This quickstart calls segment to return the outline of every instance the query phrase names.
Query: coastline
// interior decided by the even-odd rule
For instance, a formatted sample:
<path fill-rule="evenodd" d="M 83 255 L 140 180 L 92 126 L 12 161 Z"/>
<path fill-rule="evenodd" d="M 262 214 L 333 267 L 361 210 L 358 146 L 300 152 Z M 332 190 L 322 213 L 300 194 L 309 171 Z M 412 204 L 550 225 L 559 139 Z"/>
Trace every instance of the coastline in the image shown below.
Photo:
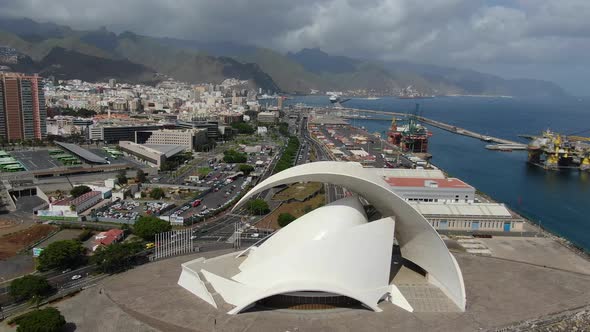
<path fill-rule="evenodd" d="M 498 201 L 492 197 L 476 188 L 476 195 L 483 197 L 491 202 L 504 204 L 508 208 L 510 212 L 516 214 L 522 218 L 526 228 L 531 229 L 542 237 L 550 238 L 564 247 L 573 253 L 589 261 L 590 261 L 590 250 L 586 250 L 582 247 L 577 245 L 564 237 L 544 228 L 538 223 L 516 211 L 508 204 L 503 202 Z M 362 127 L 350 125 L 351 126 L 366 133 L 368 135 L 375 136 Z M 433 163 L 430 163 L 439 169 L 446 175 L 450 174 L 442 168 Z M 387 140 L 380 136 L 379 138 L 383 144 L 390 144 Z"/>

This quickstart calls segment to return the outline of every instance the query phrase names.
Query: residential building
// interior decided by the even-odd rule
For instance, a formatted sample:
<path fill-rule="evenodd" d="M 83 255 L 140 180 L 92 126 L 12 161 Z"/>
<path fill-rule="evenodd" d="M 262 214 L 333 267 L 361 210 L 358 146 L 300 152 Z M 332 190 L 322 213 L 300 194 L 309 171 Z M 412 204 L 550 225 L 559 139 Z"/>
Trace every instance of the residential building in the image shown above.
<path fill-rule="evenodd" d="M 103 246 L 107 246 L 114 243 L 118 242 L 122 240 L 124 236 L 124 231 L 120 229 L 111 229 L 105 232 L 101 232 L 95 236 L 95 243 L 91 250 L 96 251 L 99 247 Z"/>
<path fill-rule="evenodd" d="M 47 134 L 45 100 L 43 89 L 43 83 L 40 77 L 36 75 L 31 76 L 15 73 L 0 73 L 0 137 L 9 140 L 36 139 L 41 139 L 45 138 Z"/>

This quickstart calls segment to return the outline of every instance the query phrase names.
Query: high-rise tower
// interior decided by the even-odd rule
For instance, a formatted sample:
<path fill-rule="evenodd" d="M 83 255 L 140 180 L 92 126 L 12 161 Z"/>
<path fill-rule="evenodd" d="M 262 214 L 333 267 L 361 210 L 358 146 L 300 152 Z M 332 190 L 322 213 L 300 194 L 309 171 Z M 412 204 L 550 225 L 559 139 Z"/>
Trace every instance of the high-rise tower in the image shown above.
<path fill-rule="evenodd" d="M 0 73 L 0 137 L 9 140 L 36 139 L 42 139 L 46 137 L 46 115 L 45 102 L 42 79 L 36 75 L 31 76 L 15 73 Z"/>

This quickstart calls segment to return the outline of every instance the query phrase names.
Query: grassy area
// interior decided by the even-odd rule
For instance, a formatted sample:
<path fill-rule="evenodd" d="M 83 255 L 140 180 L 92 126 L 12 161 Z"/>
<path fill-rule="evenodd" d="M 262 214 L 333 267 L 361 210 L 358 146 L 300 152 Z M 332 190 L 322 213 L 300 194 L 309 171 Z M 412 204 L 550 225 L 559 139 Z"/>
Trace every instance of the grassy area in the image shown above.
<path fill-rule="evenodd" d="M 316 195 L 316 196 L 306 201 L 302 202 L 295 202 L 282 204 L 280 207 L 275 210 L 270 214 L 266 216 L 255 225 L 260 228 L 275 229 L 279 229 L 280 227 L 277 222 L 278 216 L 282 213 L 289 213 L 298 218 L 309 212 L 314 209 L 324 205 L 325 203 L 325 195 Z"/>
<path fill-rule="evenodd" d="M 202 178 L 207 176 L 212 170 L 210 167 L 201 167 L 197 169 L 197 175 Z"/>
<path fill-rule="evenodd" d="M 317 182 L 311 182 L 307 183 L 299 183 L 291 185 L 285 189 L 274 195 L 272 199 L 279 201 L 286 201 L 291 199 L 295 199 L 299 201 L 302 201 L 309 197 L 313 194 L 317 192 L 322 189 L 322 184 Z"/>

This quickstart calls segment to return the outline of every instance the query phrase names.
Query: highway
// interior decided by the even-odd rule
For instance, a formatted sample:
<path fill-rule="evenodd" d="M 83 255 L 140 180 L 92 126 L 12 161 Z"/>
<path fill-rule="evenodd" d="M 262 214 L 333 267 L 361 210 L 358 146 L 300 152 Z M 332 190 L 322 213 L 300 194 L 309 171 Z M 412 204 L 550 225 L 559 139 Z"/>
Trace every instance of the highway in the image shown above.
<path fill-rule="evenodd" d="M 309 149 L 313 146 L 316 153 L 316 161 L 326 161 L 333 160 L 332 156 L 328 153 L 323 145 L 311 137 L 308 130 L 307 121 L 307 117 L 303 117 L 301 124 L 301 137 L 305 143 L 307 149 L 307 153 L 309 156 Z M 345 189 L 339 186 L 334 185 L 330 184 L 324 184 L 325 191 L 326 195 L 326 204 L 327 204 L 342 198 L 346 195 L 345 193 Z"/>
<path fill-rule="evenodd" d="M 93 275 L 97 266 L 91 265 L 63 273 L 59 271 L 52 271 L 36 274 L 46 277 L 49 283 L 58 292 L 51 297 L 59 296 L 59 294 L 65 293 L 73 289 L 84 287 L 106 276 L 105 274 Z M 0 288 L 0 307 L 4 316 L 8 316 L 21 311 L 29 307 L 30 303 L 26 302 L 14 303 L 8 292 L 8 286 Z M 73 280 L 71 278 L 76 275 L 80 275 L 80 279 Z"/>

